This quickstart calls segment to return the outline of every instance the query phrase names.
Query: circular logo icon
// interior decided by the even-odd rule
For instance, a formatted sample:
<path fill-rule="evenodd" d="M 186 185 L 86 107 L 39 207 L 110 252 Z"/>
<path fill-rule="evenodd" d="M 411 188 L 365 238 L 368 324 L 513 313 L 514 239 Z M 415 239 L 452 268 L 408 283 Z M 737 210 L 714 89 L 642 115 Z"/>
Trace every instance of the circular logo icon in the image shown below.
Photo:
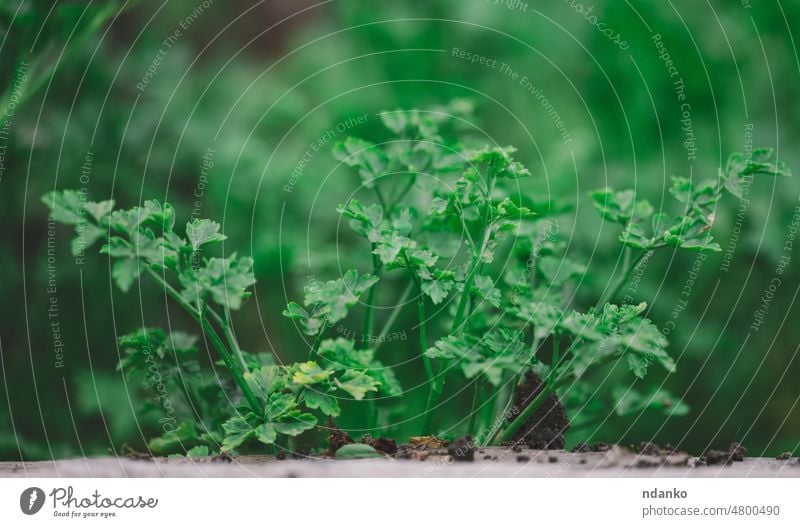
<path fill-rule="evenodd" d="M 45 493 L 41 488 L 35 487 L 30 487 L 22 492 L 20 499 L 20 507 L 23 513 L 27 515 L 33 515 L 40 511 L 45 501 Z"/>

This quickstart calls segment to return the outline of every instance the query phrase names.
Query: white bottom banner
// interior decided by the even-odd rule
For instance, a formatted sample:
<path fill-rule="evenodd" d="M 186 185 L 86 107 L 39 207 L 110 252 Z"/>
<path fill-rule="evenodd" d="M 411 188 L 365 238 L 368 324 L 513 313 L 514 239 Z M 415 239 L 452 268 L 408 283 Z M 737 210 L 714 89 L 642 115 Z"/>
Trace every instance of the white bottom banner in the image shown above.
<path fill-rule="evenodd" d="M 259 525 L 302 526 L 318 524 L 328 527 L 374 524 L 381 527 L 427 525 L 524 525 L 578 525 L 577 521 L 593 525 L 800 525 L 799 482 L 795 479 L 470 479 L 439 480 L 417 479 L 241 479 L 0 479 L 0 526 L 56 524 L 67 525 L 100 524 L 117 526 L 198 522 L 223 521 L 228 525 L 257 521 Z"/>

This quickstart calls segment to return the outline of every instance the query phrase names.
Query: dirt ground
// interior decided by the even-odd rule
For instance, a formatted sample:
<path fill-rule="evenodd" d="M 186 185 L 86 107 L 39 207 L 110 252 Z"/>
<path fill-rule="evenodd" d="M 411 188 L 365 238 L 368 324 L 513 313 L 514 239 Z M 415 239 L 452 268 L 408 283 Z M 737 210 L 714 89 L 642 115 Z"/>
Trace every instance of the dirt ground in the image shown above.
<path fill-rule="evenodd" d="M 800 463 L 797 458 L 782 461 L 768 458 L 749 458 L 727 465 L 697 466 L 697 458 L 682 454 L 666 456 L 638 455 L 616 447 L 606 452 L 571 453 L 557 450 L 522 450 L 517 452 L 506 449 L 488 447 L 475 452 L 474 461 L 455 461 L 446 453 L 428 455 L 426 460 L 390 459 L 341 460 L 323 459 L 297 459 L 277 460 L 271 457 L 245 456 L 224 460 L 209 458 L 160 458 L 148 460 L 137 460 L 126 458 L 98 458 L 61 460 L 53 462 L 0 462 L 0 477 L 543 477 L 800 477 Z"/>

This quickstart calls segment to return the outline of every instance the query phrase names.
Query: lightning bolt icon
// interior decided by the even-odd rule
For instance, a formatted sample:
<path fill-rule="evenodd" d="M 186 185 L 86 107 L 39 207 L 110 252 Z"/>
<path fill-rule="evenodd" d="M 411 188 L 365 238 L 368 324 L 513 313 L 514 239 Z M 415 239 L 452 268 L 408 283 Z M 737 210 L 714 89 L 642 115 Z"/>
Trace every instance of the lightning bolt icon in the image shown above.
<path fill-rule="evenodd" d="M 31 510 L 37 498 L 37 492 L 34 488 L 31 493 L 29 499 L 29 509 L 27 510 Z"/>

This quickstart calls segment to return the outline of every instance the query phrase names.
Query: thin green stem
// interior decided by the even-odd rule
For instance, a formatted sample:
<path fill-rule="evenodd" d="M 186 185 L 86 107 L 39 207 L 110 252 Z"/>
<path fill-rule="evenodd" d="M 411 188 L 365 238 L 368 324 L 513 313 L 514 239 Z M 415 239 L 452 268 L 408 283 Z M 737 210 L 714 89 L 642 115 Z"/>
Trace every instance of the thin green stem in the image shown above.
<path fill-rule="evenodd" d="M 553 367 L 550 374 L 544 381 L 544 387 L 537 395 L 514 419 L 506 428 L 502 430 L 496 440 L 499 443 L 506 441 L 510 441 L 518 430 L 542 404 L 547 397 L 551 395 L 568 382 L 573 379 L 574 373 L 570 371 L 570 365 L 574 358 L 559 368 Z M 590 366 L 594 368 L 599 367 L 614 361 L 620 358 L 621 354 L 616 353 L 603 358 Z"/>
<path fill-rule="evenodd" d="M 491 237 L 491 197 L 494 187 L 494 178 L 489 177 L 486 183 L 485 197 L 486 201 L 483 214 L 483 220 L 484 232 L 481 244 L 477 251 L 473 241 L 469 243 L 473 253 L 470 263 L 470 269 L 464 283 L 464 288 L 453 321 L 450 333 L 458 335 L 463 331 L 473 282 L 482 264 L 481 259 Z M 439 372 L 435 374 L 426 406 L 423 428 L 423 432 L 429 432 L 432 420 L 432 409 L 437 405 L 443 391 L 448 369 L 447 361 L 442 361 Z M 464 229 L 468 231 L 465 224 Z"/>
<path fill-rule="evenodd" d="M 431 383 L 431 387 L 426 404 L 422 428 L 423 434 L 432 434 L 432 425 L 433 409 L 437 404 L 443 390 L 444 384 L 444 370 L 440 367 L 438 372 L 434 372 L 434 382 Z"/>
<path fill-rule="evenodd" d="M 559 336 L 554 332 L 552 336 L 553 345 L 553 349 L 551 363 L 551 367 L 554 368 L 558 366 L 559 362 L 560 345 L 560 341 Z"/>
<path fill-rule="evenodd" d="M 239 346 L 234 334 L 231 328 L 229 311 L 226 308 L 226 313 L 227 321 L 222 319 L 222 317 L 211 308 L 206 305 L 206 311 L 214 322 L 220 327 L 227 342 L 230 347 L 234 352 L 242 368 L 243 373 L 249 370 L 242 351 Z"/>
<path fill-rule="evenodd" d="M 379 284 L 374 284 L 369 290 L 366 302 L 366 308 L 362 340 L 366 342 L 366 346 L 368 349 L 371 345 L 374 322 L 374 306 L 376 291 Z M 376 426 L 377 416 L 377 407 L 375 399 L 371 398 L 367 400 L 367 425 L 368 429 L 372 429 Z M 373 274 L 380 277 L 382 265 L 378 256 L 372 252 Z M 376 247 L 376 243 L 370 244 L 373 252 Z"/>
<path fill-rule="evenodd" d="M 638 267 L 643 259 L 648 255 L 652 254 L 653 251 L 666 247 L 664 243 L 651 246 L 648 250 L 642 252 L 631 262 L 623 265 L 627 267 L 625 272 L 615 284 L 598 302 L 595 307 L 596 310 L 600 309 L 605 303 L 613 300 L 620 292 L 623 286 L 625 286 L 634 270 Z M 630 250 L 627 246 L 625 250 Z M 628 256 L 628 261 L 631 259 Z"/>
<path fill-rule="evenodd" d="M 437 405 L 443 391 L 448 367 L 447 361 L 442 360 L 441 364 L 438 372 L 434 373 L 426 406 L 423 424 L 423 433 L 430 433 L 430 429 L 432 422 L 432 410 Z M 479 258 L 473 257 L 471 264 L 471 270 L 466 279 L 463 292 L 457 308 L 456 314 L 452 324 L 451 334 L 460 334 L 463 328 L 466 310 L 469 300 L 471 287 L 480 264 Z"/>
<path fill-rule="evenodd" d="M 482 264 L 482 256 L 491 238 L 491 196 L 494 186 L 493 178 L 489 178 L 487 182 L 486 199 L 483 216 L 483 222 L 484 232 L 480 247 L 476 252 L 474 245 L 472 248 L 473 252 L 472 259 L 470 263 L 470 269 L 466 278 L 461 298 L 459 302 L 451 330 L 451 333 L 460 334 L 462 329 L 468 303 L 471 293 L 472 284 Z"/>
<path fill-rule="evenodd" d="M 330 327 L 330 325 L 326 319 L 316 337 L 311 349 L 310 348 L 308 359 L 312 360 L 317 353 L 321 344 L 324 339 L 327 332 Z"/>
<path fill-rule="evenodd" d="M 258 413 L 261 406 L 259 401 L 244 378 L 243 373 L 239 366 L 217 333 L 213 326 L 208 320 L 201 310 L 197 309 L 193 306 L 159 274 L 152 269 L 148 268 L 148 272 L 153 279 L 199 324 L 210 341 L 220 354 L 224 362 L 231 372 L 235 381 L 242 391 L 251 409 Z"/>
<path fill-rule="evenodd" d="M 522 410 L 515 418 L 499 435 L 496 440 L 499 444 L 505 441 L 510 441 L 519 428 L 526 422 L 535 411 L 544 401 L 548 397 L 555 391 L 555 386 L 545 385 L 533 400 L 526 406 Z"/>
<path fill-rule="evenodd" d="M 416 176 L 412 176 L 407 184 L 401 191 L 393 200 L 393 204 L 398 204 L 408 193 L 412 189 L 414 184 L 416 180 Z"/>
<path fill-rule="evenodd" d="M 478 420 L 477 420 L 479 413 L 477 405 L 483 386 L 483 381 L 479 380 L 475 380 L 473 387 L 473 396 L 469 415 L 470 417 L 468 427 L 468 435 L 477 436 L 477 426 Z"/>
<path fill-rule="evenodd" d="M 541 341 L 540 337 L 536 335 L 536 329 L 534 326 L 533 331 L 534 333 L 529 351 L 529 358 L 527 364 L 530 364 L 536 355 Z"/>
<path fill-rule="evenodd" d="M 366 302 L 363 335 L 362 339 L 369 343 L 372 341 L 374 326 L 374 306 L 376 291 L 379 284 L 374 284 L 368 291 Z M 380 277 L 381 269 L 381 263 L 379 258 L 373 251 L 372 255 L 373 271 L 373 275 Z M 372 251 L 376 249 L 376 244 L 372 242 Z"/>
<path fill-rule="evenodd" d="M 418 296 L 417 298 L 418 316 L 419 322 L 418 327 L 420 351 L 428 381 L 431 382 L 434 380 L 433 375 L 433 369 L 429 358 L 427 357 L 426 352 L 428 347 L 427 344 L 426 316 L 424 296 L 419 278 L 416 274 L 413 269 L 409 268 L 413 281 L 416 286 Z"/>
<path fill-rule="evenodd" d="M 468 246 L 474 250 L 475 242 L 471 234 L 468 226 L 464 217 L 464 210 L 457 201 L 453 204 L 458 213 L 458 216 L 461 223 L 462 231 L 465 236 L 466 241 Z"/>
<path fill-rule="evenodd" d="M 538 350 L 539 344 L 541 340 L 539 337 L 534 335 L 533 341 L 530 350 L 528 360 L 519 371 L 515 374 L 509 396 L 503 410 L 500 414 L 501 417 L 507 415 L 513 403 L 516 388 L 523 380 L 525 374 L 533 360 Z M 556 335 L 553 333 L 553 359 L 550 364 L 554 369 L 557 364 L 559 359 L 559 344 Z M 492 441 L 499 431 L 499 428 L 486 442 L 487 445 Z"/>
<path fill-rule="evenodd" d="M 374 430 L 377 426 L 377 415 L 378 411 L 375 398 L 371 398 L 366 399 L 367 417 L 367 426 L 368 430 Z"/>
<path fill-rule="evenodd" d="M 520 376 L 515 376 L 513 384 L 508 392 L 508 396 L 502 410 L 497 418 L 505 420 L 505 419 L 513 404 L 517 386 L 519 383 Z M 492 434 L 487 437 L 481 442 L 481 446 L 485 446 L 491 444 L 496 436 L 499 432 L 501 428 L 497 427 Z"/>
<path fill-rule="evenodd" d="M 470 270 L 465 280 L 464 287 L 451 328 L 451 333 L 460 334 L 465 316 L 466 310 L 471 292 L 472 285 L 476 276 L 480 260 L 479 255 L 474 255 L 470 264 Z"/>
<path fill-rule="evenodd" d="M 475 435 L 481 434 L 485 428 L 491 424 L 493 415 L 494 407 L 492 399 L 492 386 L 485 381 L 484 386 L 485 395 L 486 399 L 481 410 L 481 417 L 478 428 L 475 432 Z M 495 396 L 499 398 L 499 393 Z"/>
<path fill-rule="evenodd" d="M 377 180 L 375 180 L 375 184 L 374 189 L 375 189 L 376 195 L 383 210 L 388 213 L 388 212 L 385 199 L 379 187 L 379 184 Z"/>
<path fill-rule="evenodd" d="M 242 361 L 243 367 L 247 370 L 246 360 L 244 360 L 244 356 L 235 333 L 233 330 L 233 325 L 231 309 L 226 304 L 223 308 L 225 317 L 224 319 L 226 328 L 230 334 L 230 340 L 238 354 L 239 354 Z"/>
<path fill-rule="evenodd" d="M 632 272 L 638 266 L 642 259 L 648 252 L 647 251 L 641 252 L 631 263 L 631 258 L 632 250 L 626 246 L 624 252 L 624 257 L 623 266 L 625 269 L 624 273 L 618 278 L 613 287 L 607 288 L 605 292 L 598 301 L 595 306 L 595 310 L 600 310 L 606 303 L 614 300 L 617 296 L 622 288 L 628 281 Z"/>
<path fill-rule="evenodd" d="M 406 288 L 400 299 L 397 302 L 390 315 L 384 324 L 378 336 L 374 350 L 377 351 L 377 350 L 385 340 L 386 336 L 396 320 L 400 312 L 403 305 L 406 301 L 412 290 L 414 285 L 414 281 L 411 281 Z"/>
<path fill-rule="evenodd" d="M 425 309 L 424 296 L 419 278 L 416 274 L 413 269 L 409 267 L 413 282 L 416 287 L 418 297 L 417 304 L 418 307 L 420 352 L 429 386 L 429 392 L 422 424 L 422 434 L 430 433 L 430 429 L 432 422 L 432 410 L 433 404 L 438 398 L 441 392 L 440 384 L 443 384 L 443 378 L 441 382 L 434 372 L 433 366 L 430 359 L 426 354 L 427 348 L 426 316 Z"/>

